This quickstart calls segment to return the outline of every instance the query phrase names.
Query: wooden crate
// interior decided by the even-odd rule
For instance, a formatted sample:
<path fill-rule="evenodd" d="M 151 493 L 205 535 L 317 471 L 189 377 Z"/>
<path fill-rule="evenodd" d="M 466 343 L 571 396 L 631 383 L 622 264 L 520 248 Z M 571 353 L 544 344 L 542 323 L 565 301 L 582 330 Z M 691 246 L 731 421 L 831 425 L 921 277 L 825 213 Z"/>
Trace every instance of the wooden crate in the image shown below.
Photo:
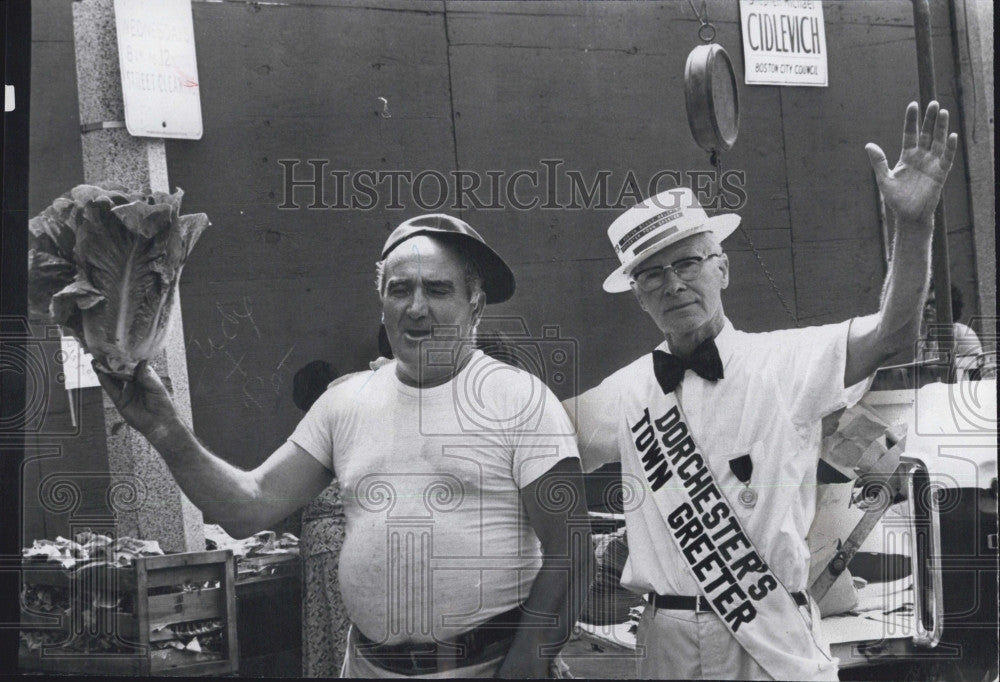
<path fill-rule="evenodd" d="M 29 612 L 22 607 L 22 629 L 58 631 L 67 639 L 84 628 L 112 636 L 124 653 L 88 653 L 57 646 L 46 646 L 32 652 L 22 645 L 19 658 L 21 671 L 64 673 L 118 675 L 217 675 L 237 671 L 238 656 L 234 561 L 230 549 L 138 558 L 130 568 L 85 570 L 74 572 L 28 563 L 22 571 L 22 583 L 63 588 L 79 595 L 99 584 L 104 594 L 132 604 L 131 613 L 119 608 L 97 610 L 102 616 L 85 624 L 83 614 L 71 609 L 70 613 L 56 616 Z M 150 645 L 173 638 L 171 626 L 210 619 L 223 621 L 221 655 L 178 650 L 173 648 L 157 649 Z M 198 586 L 217 583 L 218 587 L 182 590 L 183 585 Z"/>

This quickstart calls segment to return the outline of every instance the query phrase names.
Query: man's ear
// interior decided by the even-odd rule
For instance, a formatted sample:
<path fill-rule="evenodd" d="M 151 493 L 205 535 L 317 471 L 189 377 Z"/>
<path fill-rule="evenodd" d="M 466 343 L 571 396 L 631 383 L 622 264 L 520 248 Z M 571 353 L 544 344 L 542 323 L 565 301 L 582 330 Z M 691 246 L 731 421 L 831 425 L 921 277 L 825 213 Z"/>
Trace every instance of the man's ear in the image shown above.
<path fill-rule="evenodd" d="M 722 278 L 721 289 L 727 289 L 729 282 L 729 263 L 727 254 L 721 253 L 719 260 L 719 265 L 722 272 Z"/>
<path fill-rule="evenodd" d="M 473 326 L 477 325 L 481 318 L 485 309 L 486 301 L 486 294 L 481 290 L 476 293 L 475 300 L 471 302 L 473 307 L 472 313 L 473 321 Z"/>

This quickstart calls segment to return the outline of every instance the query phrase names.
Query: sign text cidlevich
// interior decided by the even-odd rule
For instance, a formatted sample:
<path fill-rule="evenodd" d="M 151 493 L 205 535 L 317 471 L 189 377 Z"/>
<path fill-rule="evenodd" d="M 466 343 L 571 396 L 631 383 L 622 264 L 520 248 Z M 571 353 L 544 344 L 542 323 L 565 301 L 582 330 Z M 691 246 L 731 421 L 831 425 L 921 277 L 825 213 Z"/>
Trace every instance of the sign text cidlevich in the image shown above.
<path fill-rule="evenodd" d="M 203 130 L 191 4 L 191 0 L 114 0 L 126 128 L 132 136 L 191 139 L 201 139 Z"/>
<path fill-rule="evenodd" d="M 828 72 L 825 30 L 822 6 L 820 0 L 740 0 L 740 10 L 746 84 L 756 84 L 798 86 L 828 86 Z"/>

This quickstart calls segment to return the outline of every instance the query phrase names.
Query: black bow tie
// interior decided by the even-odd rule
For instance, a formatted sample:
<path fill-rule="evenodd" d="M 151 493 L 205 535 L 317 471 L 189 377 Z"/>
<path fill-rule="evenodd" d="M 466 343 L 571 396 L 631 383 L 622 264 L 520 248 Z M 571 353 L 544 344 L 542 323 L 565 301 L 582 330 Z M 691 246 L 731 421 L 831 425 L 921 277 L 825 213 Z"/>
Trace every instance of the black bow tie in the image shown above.
<path fill-rule="evenodd" d="M 696 348 L 690 357 L 686 359 L 658 350 L 653 350 L 654 373 L 661 387 L 665 394 L 674 391 L 683 378 L 685 371 L 689 369 L 708 381 L 716 381 L 724 377 L 722 363 L 714 339 L 707 339 Z"/>

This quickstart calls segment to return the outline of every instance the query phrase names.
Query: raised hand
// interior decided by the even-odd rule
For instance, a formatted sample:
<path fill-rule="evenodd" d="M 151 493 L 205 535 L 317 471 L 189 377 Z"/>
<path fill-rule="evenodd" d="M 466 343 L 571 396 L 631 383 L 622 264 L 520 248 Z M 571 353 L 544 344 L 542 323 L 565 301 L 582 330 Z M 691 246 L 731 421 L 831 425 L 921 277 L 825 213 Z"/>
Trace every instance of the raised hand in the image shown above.
<path fill-rule="evenodd" d="M 99 381 L 115 406 L 128 424 L 148 438 L 155 435 L 158 427 L 164 428 L 169 424 L 177 421 L 177 413 L 167 390 L 159 378 L 146 362 L 142 362 L 136 369 L 134 379 L 127 381 L 121 381 L 95 368 Z"/>
<path fill-rule="evenodd" d="M 884 153 L 880 147 L 873 143 L 868 143 L 865 148 L 886 204 L 893 212 L 900 223 L 929 222 L 939 199 L 944 182 L 951 168 L 957 148 L 957 137 L 955 133 L 948 134 L 949 114 L 947 110 L 940 109 L 938 101 L 932 101 L 928 105 L 918 134 L 917 124 L 920 106 L 914 101 L 909 104 L 906 111 L 901 153 L 897 164 L 890 170 Z"/>

